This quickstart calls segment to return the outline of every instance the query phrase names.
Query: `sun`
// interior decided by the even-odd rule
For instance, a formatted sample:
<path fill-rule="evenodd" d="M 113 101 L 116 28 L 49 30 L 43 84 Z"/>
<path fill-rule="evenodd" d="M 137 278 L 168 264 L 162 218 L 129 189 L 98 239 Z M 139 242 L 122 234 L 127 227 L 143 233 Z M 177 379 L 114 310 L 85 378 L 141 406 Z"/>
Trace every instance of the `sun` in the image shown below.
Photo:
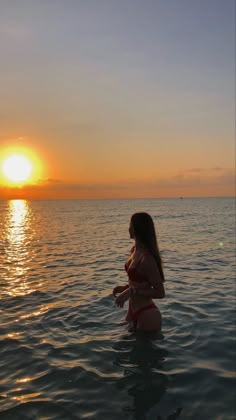
<path fill-rule="evenodd" d="M 30 177 L 32 172 L 33 166 L 31 161 L 25 156 L 21 154 L 15 154 L 8 156 L 3 162 L 2 169 L 5 177 L 10 181 L 14 183 L 19 183 L 26 182 Z"/>

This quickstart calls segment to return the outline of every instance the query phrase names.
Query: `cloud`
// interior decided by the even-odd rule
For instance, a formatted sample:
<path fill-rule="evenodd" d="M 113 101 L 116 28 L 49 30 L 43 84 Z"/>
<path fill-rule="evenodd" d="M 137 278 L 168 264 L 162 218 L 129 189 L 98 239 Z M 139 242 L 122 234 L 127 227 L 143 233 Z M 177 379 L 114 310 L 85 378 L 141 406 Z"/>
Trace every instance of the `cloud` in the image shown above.
<path fill-rule="evenodd" d="M 63 180 L 50 178 L 41 178 L 43 179 L 39 179 L 38 182 L 38 183 L 42 185 L 49 184 L 58 184 L 63 183 Z"/>
<path fill-rule="evenodd" d="M 227 170 L 226 168 L 220 167 L 214 167 L 212 168 L 192 168 L 187 170 L 186 172 L 189 173 L 196 173 L 213 172 L 218 172 Z"/>

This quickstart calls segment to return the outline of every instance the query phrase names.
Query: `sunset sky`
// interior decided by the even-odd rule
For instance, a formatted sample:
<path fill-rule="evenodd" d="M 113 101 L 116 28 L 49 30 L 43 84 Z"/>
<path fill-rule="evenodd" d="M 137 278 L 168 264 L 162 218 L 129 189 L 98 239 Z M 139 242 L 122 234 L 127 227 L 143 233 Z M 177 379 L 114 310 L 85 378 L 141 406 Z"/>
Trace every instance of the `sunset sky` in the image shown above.
<path fill-rule="evenodd" d="M 226 196 L 234 195 L 235 147 L 235 0 L 4 0 L 0 1 L 0 198 L 72 198 Z M 33 166 L 33 175 L 28 181 L 17 185 L 6 180 L 1 167 L 8 156 L 20 153 L 28 157 Z"/>

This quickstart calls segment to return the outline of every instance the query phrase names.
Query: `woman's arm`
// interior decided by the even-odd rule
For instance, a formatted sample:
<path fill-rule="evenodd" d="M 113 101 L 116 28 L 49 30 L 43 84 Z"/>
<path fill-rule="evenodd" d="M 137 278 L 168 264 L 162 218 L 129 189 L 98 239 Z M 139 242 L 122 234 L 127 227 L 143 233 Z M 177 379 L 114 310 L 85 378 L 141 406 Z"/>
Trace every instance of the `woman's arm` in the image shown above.
<path fill-rule="evenodd" d="M 160 275 L 158 267 L 155 260 L 154 259 L 151 255 L 148 255 L 143 258 L 143 268 L 145 271 L 149 282 L 152 287 L 151 289 L 144 289 L 134 288 L 133 290 L 133 294 L 135 295 L 154 298 L 159 299 L 163 299 L 165 296 L 165 291 L 162 279 Z"/>
<path fill-rule="evenodd" d="M 128 286 L 122 293 L 121 292 L 117 298 L 116 296 L 115 302 L 117 306 L 122 307 L 123 307 L 125 302 L 130 299 L 131 293 L 131 287 Z"/>
<path fill-rule="evenodd" d="M 134 288 L 145 289 L 150 289 L 150 282 L 148 281 L 141 282 L 137 282 L 129 280 L 129 286 Z"/>
<path fill-rule="evenodd" d="M 113 296 L 117 297 L 116 296 L 116 294 L 122 293 L 124 291 L 129 288 L 129 285 L 125 285 L 123 286 L 116 286 L 113 290 Z"/>

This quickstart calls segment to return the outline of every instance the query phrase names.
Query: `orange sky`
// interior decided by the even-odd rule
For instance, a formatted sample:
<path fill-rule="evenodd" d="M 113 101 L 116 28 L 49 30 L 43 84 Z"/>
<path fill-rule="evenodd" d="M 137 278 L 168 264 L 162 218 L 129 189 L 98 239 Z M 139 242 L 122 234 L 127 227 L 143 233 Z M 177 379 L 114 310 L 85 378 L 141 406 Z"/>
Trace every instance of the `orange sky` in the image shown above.
<path fill-rule="evenodd" d="M 234 2 L 217 3 L 213 9 L 210 1 L 206 0 L 203 8 L 200 3 L 181 1 L 182 9 L 163 0 L 156 3 L 151 1 L 135 3 L 135 9 L 129 4 L 100 1 L 99 9 L 92 8 L 90 2 L 83 5 L 79 2 L 68 8 L 62 3 L 55 8 L 53 2 L 20 4 L 16 1 L 14 9 L 6 2 L 2 9 L 0 19 L 0 49 L 2 68 L 0 79 L 1 100 L 0 105 L 0 199 L 21 198 L 82 198 L 216 196 L 230 196 L 235 194 L 235 37 Z M 33 162 L 33 176 L 24 184 L 14 185 L 6 180 L 2 171 L 3 160 L 12 153 L 24 151 Z"/>

